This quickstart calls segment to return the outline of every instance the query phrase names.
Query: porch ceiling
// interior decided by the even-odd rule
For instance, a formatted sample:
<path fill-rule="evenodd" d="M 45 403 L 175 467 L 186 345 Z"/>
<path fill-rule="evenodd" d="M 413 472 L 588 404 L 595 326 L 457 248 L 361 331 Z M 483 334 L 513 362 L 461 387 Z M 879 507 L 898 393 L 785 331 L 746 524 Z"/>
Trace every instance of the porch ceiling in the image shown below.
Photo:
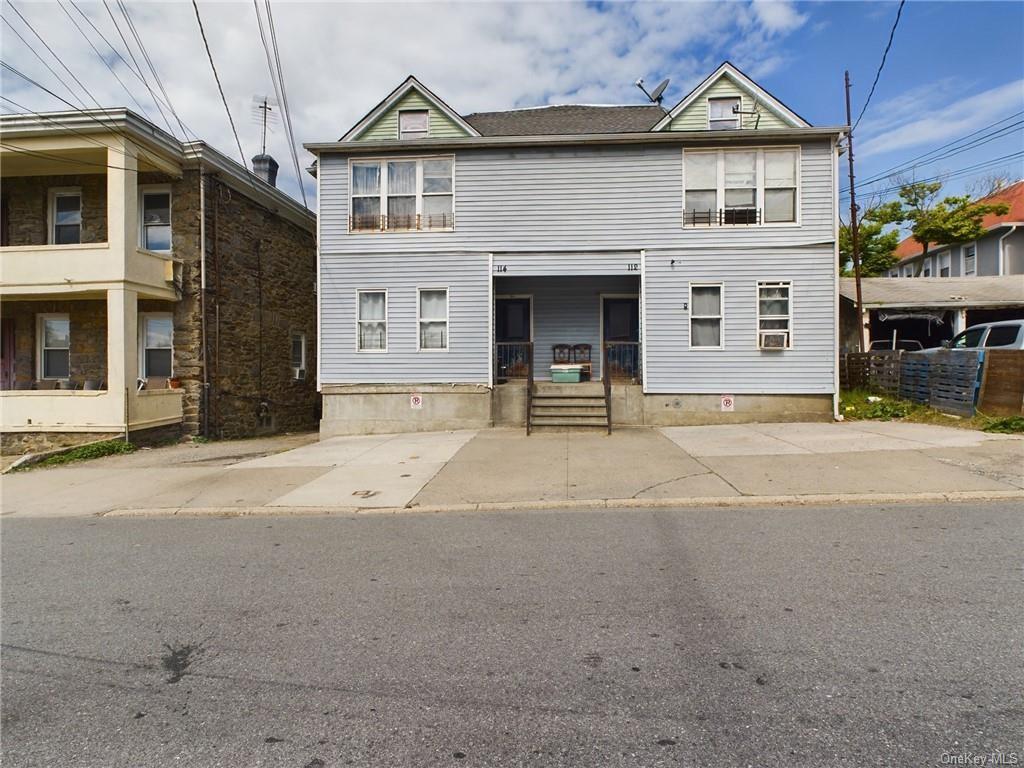
<path fill-rule="evenodd" d="M 94 146 L 75 148 L 47 149 L 43 150 L 27 146 L 14 140 L 4 140 L 4 147 L 0 148 L 0 162 L 3 177 L 16 177 L 52 175 L 107 174 L 107 151 L 105 147 Z M 142 172 L 165 170 L 140 157 L 138 159 L 138 170 Z"/>

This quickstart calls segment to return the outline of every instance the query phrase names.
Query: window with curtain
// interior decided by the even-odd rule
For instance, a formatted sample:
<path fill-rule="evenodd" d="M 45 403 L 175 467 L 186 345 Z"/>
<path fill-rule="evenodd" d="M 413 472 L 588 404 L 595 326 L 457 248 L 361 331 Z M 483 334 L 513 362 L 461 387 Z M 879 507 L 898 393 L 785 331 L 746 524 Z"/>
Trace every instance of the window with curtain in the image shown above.
<path fill-rule="evenodd" d="M 719 348 L 723 347 L 722 326 L 723 315 L 722 306 L 722 288 L 721 284 L 709 285 L 690 284 L 690 348 Z"/>
<path fill-rule="evenodd" d="M 141 245 L 145 249 L 155 251 L 171 251 L 171 196 L 168 190 L 142 191 L 140 210 L 142 232 Z"/>
<path fill-rule="evenodd" d="M 450 230 L 454 228 L 454 160 L 451 156 L 430 158 L 378 160 L 352 162 L 351 169 L 350 231 L 388 230 L 393 231 L 426 230 Z"/>
<path fill-rule="evenodd" d="M 426 138 L 429 133 L 429 114 L 428 110 L 403 110 L 399 112 L 399 139 L 407 139 Z"/>
<path fill-rule="evenodd" d="M 764 214 L 763 219 L 766 223 L 791 222 L 796 221 L 797 171 L 797 154 L 795 150 L 764 150 Z"/>
<path fill-rule="evenodd" d="M 741 101 L 739 97 L 730 97 L 726 98 L 712 98 L 708 100 L 709 130 L 740 129 L 741 116 L 737 112 L 740 108 Z"/>
<path fill-rule="evenodd" d="M 172 373 L 173 341 L 173 320 L 171 314 L 148 314 L 140 317 L 140 335 L 142 343 L 142 350 L 140 372 L 141 378 L 160 377 L 170 377 Z"/>
<path fill-rule="evenodd" d="M 359 291 L 358 296 L 358 351 L 387 351 L 387 296 L 385 291 Z"/>
<path fill-rule="evenodd" d="M 448 348 L 448 289 L 419 289 L 419 349 L 424 350 L 443 350 Z"/>
<path fill-rule="evenodd" d="M 65 314 L 59 315 L 52 314 L 39 316 L 38 338 L 39 342 L 39 370 L 40 378 L 47 379 L 65 379 L 70 377 L 70 323 L 69 316 Z"/>
<path fill-rule="evenodd" d="M 51 219 L 52 225 L 51 244 L 76 244 L 81 243 L 82 207 L 81 191 L 77 189 L 70 190 L 52 190 L 51 195 Z"/>
<path fill-rule="evenodd" d="M 373 230 L 381 228 L 381 164 L 377 161 L 371 162 L 352 162 L 352 177 L 351 216 L 350 229 L 355 230 Z"/>
<path fill-rule="evenodd" d="M 417 161 L 391 161 L 387 163 L 388 178 L 387 205 L 387 229 L 414 229 L 416 225 L 417 199 Z"/>
<path fill-rule="evenodd" d="M 786 332 L 786 348 L 791 347 L 791 282 L 758 282 L 758 327 L 759 335 L 764 332 Z"/>
<path fill-rule="evenodd" d="M 779 149 L 703 150 L 684 152 L 684 225 L 747 225 L 796 223 L 799 206 L 799 150 L 795 148 Z"/>

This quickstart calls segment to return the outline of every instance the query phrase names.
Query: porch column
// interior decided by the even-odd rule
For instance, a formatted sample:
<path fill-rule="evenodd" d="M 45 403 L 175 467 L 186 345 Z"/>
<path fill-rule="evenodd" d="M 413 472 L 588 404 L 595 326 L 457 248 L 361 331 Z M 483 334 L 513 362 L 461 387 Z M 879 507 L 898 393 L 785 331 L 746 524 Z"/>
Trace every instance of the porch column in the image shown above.
<path fill-rule="evenodd" d="M 129 252 L 134 253 L 138 243 L 138 206 L 137 151 L 133 143 L 126 139 L 115 138 L 116 146 L 107 149 L 107 238 L 111 254 L 115 258 L 119 258 L 125 268 Z"/>
<path fill-rule="evenodd" d="M 967 327 L 967 312 L 966 308 L 952 310 L 952 330 L 953 336 L 955 336 Z"/>
<path fill-rule="evenodd" d="M 138 292 L 119 288 L 107 290 L 107 381 L 108 391 L 120 405 L 119 414 L 124 414 L 126 392 L 129 399 L 135 395 L 138 372 L 137 336 Z"/>

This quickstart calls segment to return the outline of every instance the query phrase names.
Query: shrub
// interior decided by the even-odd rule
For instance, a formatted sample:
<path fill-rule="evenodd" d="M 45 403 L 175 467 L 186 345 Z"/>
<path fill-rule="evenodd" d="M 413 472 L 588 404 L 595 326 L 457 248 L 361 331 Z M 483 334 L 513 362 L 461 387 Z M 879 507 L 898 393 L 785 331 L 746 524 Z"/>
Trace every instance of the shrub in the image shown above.
<path fill-rule="evenodd" d="M 1011 434 L 1024 434 L 1024 417 L 1020 416 L 1010 416 L 1008 417 L 994 417 L 990 418 L 983 428 L 984 432 Z"/>

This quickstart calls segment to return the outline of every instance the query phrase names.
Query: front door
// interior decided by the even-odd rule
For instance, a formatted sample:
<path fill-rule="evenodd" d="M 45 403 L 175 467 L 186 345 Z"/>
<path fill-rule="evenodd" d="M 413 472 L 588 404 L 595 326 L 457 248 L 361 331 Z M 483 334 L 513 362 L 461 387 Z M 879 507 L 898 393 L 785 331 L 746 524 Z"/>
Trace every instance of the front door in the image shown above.
<path fill-rule="evenodd" d="M 532 339 L 531 299 L 526 297 L 495 298 L 495 376 L 499 381 L 514 378 L 526 378 L 528 371 L 530 350 L 528 344 Z"/>
<path fill-rule="evenodd" d="M 612 379 L 637 379 L 639 372 L 639 342 L 640 338 L 639 301 L 638 297 L 602 297 L 602 345 L 608 344 L 607 357 L 609 373 Z"/>
<path fill-rule="evenodd" d="M 9 390 L 14 389 L 15 383 L 15 328 L 13 319 L 7 319 L 0 323 L 0 390 Z"/>

